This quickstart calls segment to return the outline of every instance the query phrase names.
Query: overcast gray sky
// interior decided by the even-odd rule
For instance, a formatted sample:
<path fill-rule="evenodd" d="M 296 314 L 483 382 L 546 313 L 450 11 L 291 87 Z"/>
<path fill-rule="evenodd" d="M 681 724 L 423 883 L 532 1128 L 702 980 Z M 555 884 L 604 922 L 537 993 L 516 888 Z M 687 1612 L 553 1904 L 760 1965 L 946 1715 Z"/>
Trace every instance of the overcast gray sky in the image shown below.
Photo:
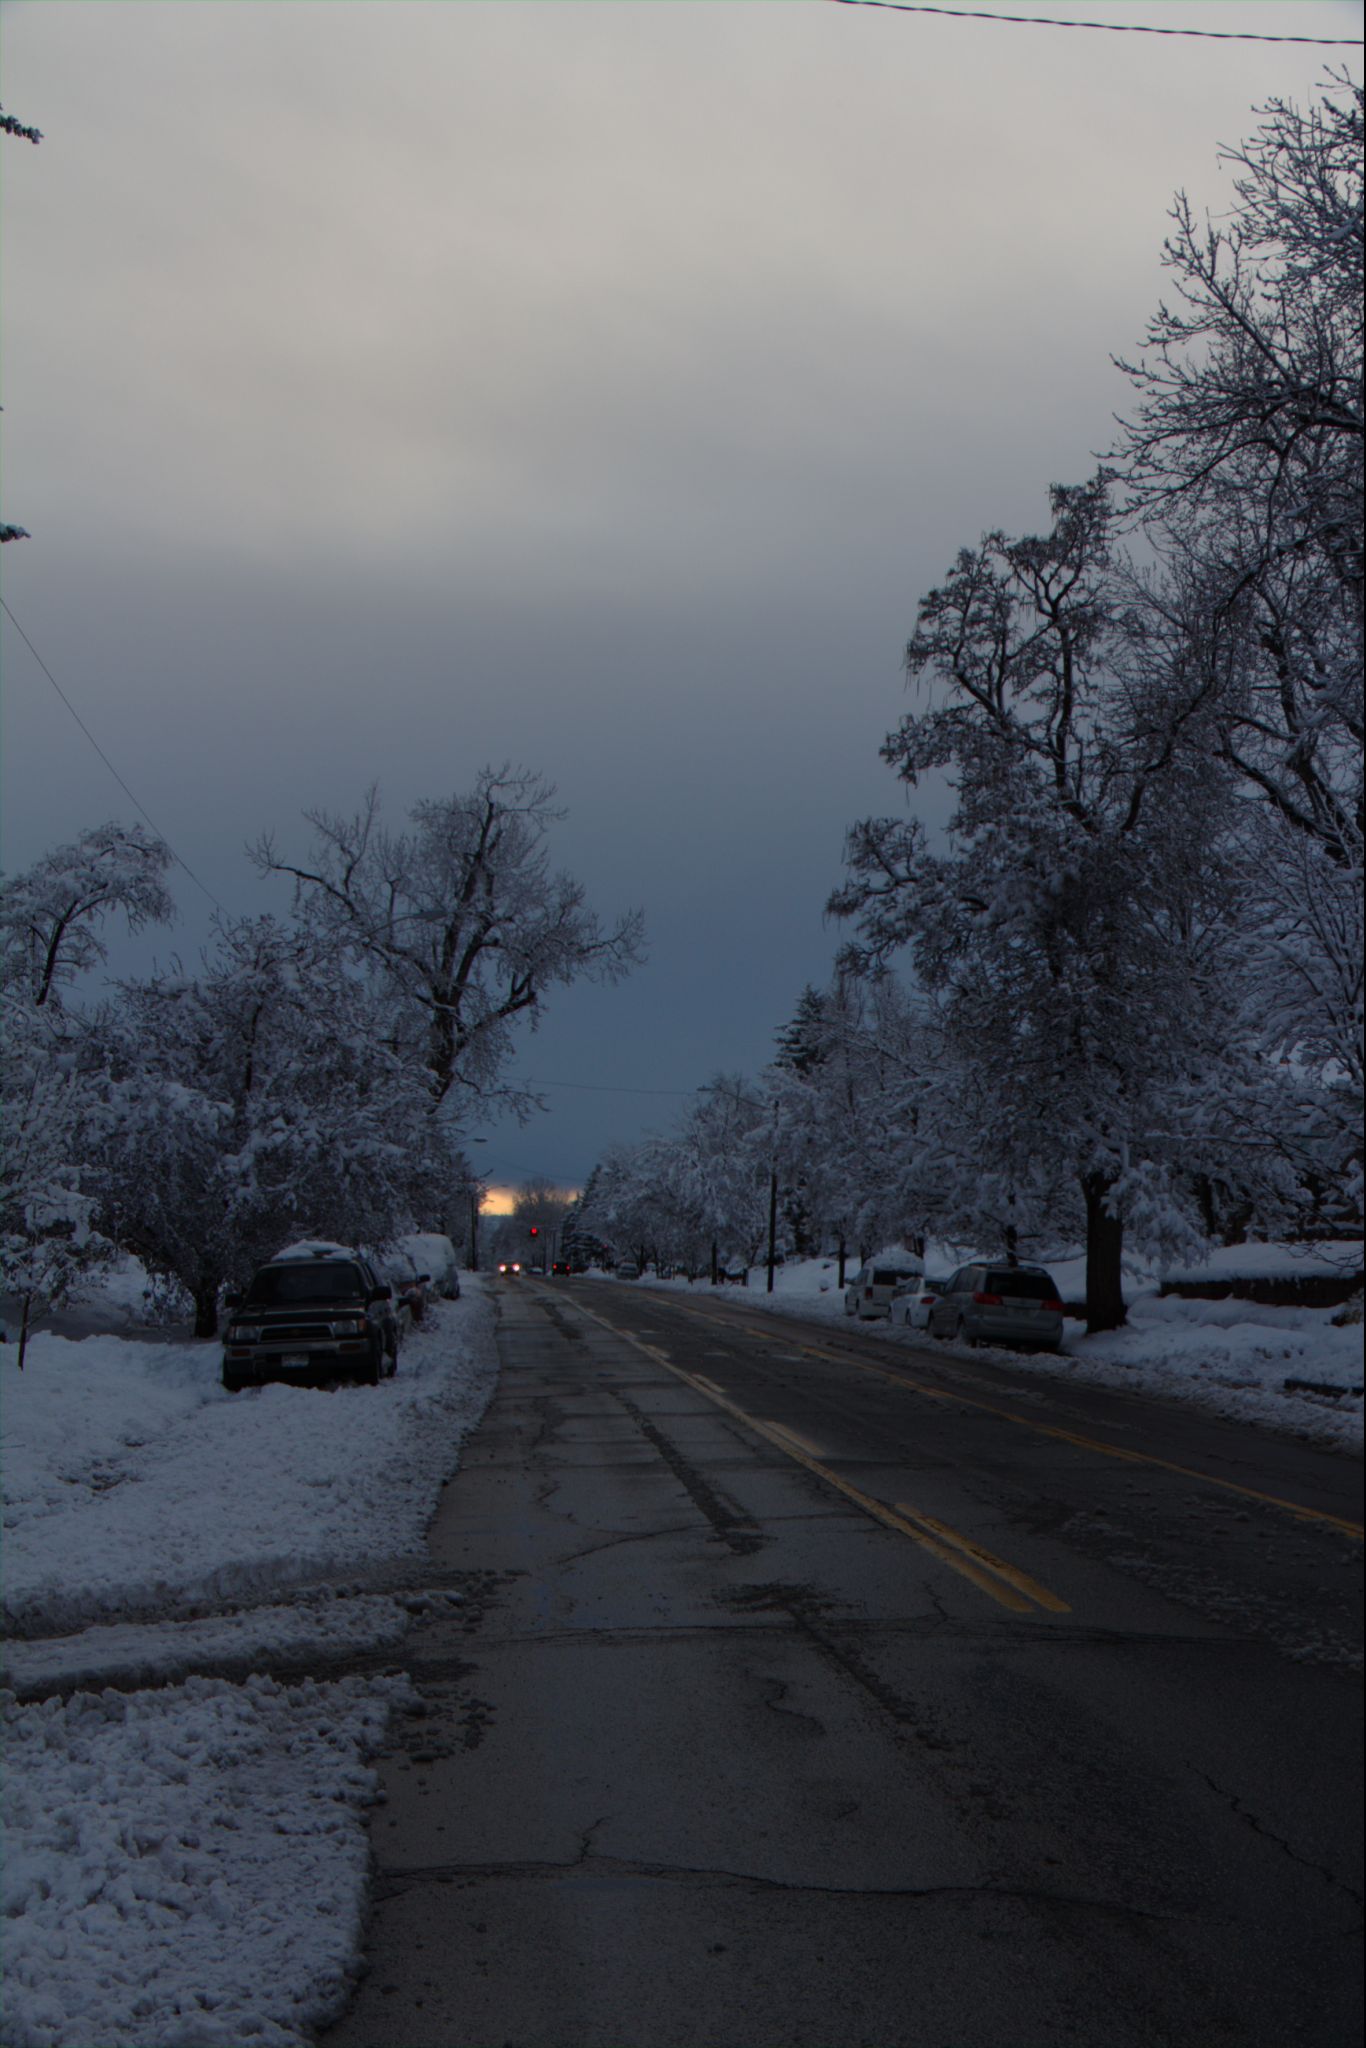
<path fill-rule="evenodd" d="M 1025 27 L 796 0 L 196 0 L 9 0 L 0 10 L 4 106 L 45 138 L 4 143 L 6 515 L 33 535 L 4 549 L 5 599 L 115 766 L 205 888 L 233 912 L 284 906 L 241 855 L 264 827 L 297 843 L 303 807 L 346 809 L 378 778 L 390 818 L 510 757 L 552 776 L 569 811 L 555 850 L 604 913 L 644 906 L 651 962 L 619 989 L 561 994 L 519 1065 L 547 1087 L 551 1113 L 480 1148 L 495 1177 L 580 1180 L 606 1143 L 671 1121 L 690 1090 L 719 1066 L 759 1067 L 805 982 L 824 980 L 838 936 L 821 919 L 849 822 L 905 800 L 876 749 L 905 706 L 900 661 L 919 595 L 985 527 L 1038 528 L 1049 482 L 1088 475 L 1127 392 L 1108 356 L 1133 349 L 1160 293 L 1164 215 L 1177 186 L 1217 212 L 1230 191 L 1216 156 L 1272 94 L 1306 99 L 1327 62 L 1360 63 L 1352 51 Z M 7 870 L 131 805 L 5 621 L 4 857 Z M 1343 0 L 1057 0 L 1040 12 L 1082 19 L 1297 35 L 1358 35 L 1362 9 Z M 181 926 L 156 949 L 195 952 L 212 906 L 181 872 Z"/>

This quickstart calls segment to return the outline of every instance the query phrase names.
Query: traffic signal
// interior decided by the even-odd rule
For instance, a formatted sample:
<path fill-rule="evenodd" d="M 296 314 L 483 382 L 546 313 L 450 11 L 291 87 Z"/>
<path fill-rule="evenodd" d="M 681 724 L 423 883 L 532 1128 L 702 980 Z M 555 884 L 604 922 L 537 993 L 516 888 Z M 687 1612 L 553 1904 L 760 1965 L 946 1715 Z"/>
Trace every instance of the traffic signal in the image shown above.
<path fill-rule="evenodd" d="M 537 1238 L 539 1235 L 539 1226 L 531 1225 L 529 1234 L 533 1238 Z"/>

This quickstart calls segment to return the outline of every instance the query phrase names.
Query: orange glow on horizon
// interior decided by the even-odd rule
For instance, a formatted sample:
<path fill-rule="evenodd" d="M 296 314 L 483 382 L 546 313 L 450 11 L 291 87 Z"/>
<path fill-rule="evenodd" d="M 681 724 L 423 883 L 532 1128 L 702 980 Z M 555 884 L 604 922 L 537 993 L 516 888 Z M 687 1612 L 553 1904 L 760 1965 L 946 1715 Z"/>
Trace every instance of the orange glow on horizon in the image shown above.
<path fill-rule="evenodd" d="M 487 1217 L 495 1218 L 509 1216 L 513 1214 L 522 1195 L 522 1189 L 506 1185 L 490 1186 L 482 1200 L 480 1214 Z M 555 1190 L 568 1201 L 575 1201 L 581 1192 L 577 1187 Z"/>

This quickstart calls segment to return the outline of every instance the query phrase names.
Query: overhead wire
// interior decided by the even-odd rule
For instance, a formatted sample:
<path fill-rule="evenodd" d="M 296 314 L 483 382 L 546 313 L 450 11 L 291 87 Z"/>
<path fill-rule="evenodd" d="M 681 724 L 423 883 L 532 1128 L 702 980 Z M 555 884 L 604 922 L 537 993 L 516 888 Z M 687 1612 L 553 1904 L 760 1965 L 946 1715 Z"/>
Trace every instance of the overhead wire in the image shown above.
<path fill-rule="evenodd" d="M 700 1091 L 696 1088 L 688 1089 L 632 1086 L 620 1084 L 597 1084 L 575 1083 L 527 1078 L 512 1084 L 533 1091 L 543 1088 L 572 1090 L 578 1092 L 603 1092 L 658 1096 L 691 1097 Z"/>
<path fill-rule="evenodd" d="M 871 7 L 876 10 L 1028 25 L 1217 40 L 1230 40 L 1276 44 L 1301 44 L 1328 47 L 1360 47 L 1361 38 L 1334 38 L 1300 35 L 1269 34 L 1247 31 L 1217 30 L 1047 17 L 1024 16 L 930 4 L 918 4 L 918 0 L 834 0 L 834 4 Z"/>
<path fill-rule="evenodd" d="M 5 600 L 0 597 L 0 606 L 33 656 L 39 668 L 99 757 L 141 816 L 165 846 L 177 864 L 224 917 L 230 915 L 219 900 L 194 872 L 172 844 L 169 838 L 156 823 L 104 751 Z"/>

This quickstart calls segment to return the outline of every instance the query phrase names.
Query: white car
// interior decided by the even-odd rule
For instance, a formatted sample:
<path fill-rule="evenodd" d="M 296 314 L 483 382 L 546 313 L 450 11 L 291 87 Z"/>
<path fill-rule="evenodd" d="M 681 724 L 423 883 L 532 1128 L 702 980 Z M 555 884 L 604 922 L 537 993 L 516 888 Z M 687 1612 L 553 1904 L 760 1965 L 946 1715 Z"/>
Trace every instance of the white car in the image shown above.
<path fill-rule="evenodd" d="M 424 1232 L 410 1234 L 398 1240 L 398 1244 L 418 1269 L 429 1274 L 432 1290 L 444 1299 L 460 1299 L 459 1258 L 452 1240 L 443 1234 Z"/>
<path fill-rule="evenodd" d="M 923 1275 L 906 1282 L 897 1292 L 892 1301 L 891 1316 L 892 1325 L 916 1329 L 927 1329 L 930 1309 L 939 1298 L 945 1283 L 942 1277 Z"/>
<path fill-rule="evenodd" d="M 879 1264 L 863 1268 L 846 1287 L 844 1301 L 845 1313 L 861 1319 L 878 1319 L 890 1317 L 893 1300 L 897 1290 L 916 1276 L 906 1267 Z"/>

